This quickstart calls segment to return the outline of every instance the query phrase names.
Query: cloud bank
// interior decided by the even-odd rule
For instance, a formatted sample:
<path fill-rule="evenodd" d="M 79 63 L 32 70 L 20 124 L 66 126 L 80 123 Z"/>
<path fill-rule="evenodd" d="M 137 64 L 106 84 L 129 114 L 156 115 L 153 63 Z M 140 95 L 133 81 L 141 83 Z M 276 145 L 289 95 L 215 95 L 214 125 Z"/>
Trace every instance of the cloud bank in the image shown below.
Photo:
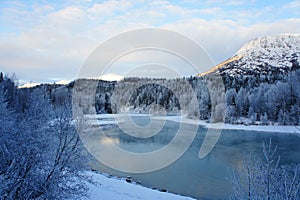
<path fill-rule="evenodd" d="M 70 80 L 75 78 L 81 66 L 90 53 L 100 44 L 115 35 L 123 32 L 140 28 L 151 27 L 163 28 L 176 31 L 185 35 L 194 40 L 205 49 L 215 63 L 221 62 L 231 56 L 247 41 L 253 38 L 268 35 L 287 33 L 300 33 L 299 1 L 262 1 L 241 1 L 237 0 L 227 1 L 222 0 L 202 1 L 187 0 L 182 2 L 160 1 L 148 2 L 142 0 L 132 1 L 117 1 L 111 0 L 102 2 L 82 0 L 66 1 L 62 3 L 58 1 L 4 1 L 0 7 L 0 71 L 11 73 L 15 72 L 19 78 L 25 81 L 42 82 L 54 82 L 51 77 L 63 80 Z M 117 70 L 108 73 L 121 77 Z"/>

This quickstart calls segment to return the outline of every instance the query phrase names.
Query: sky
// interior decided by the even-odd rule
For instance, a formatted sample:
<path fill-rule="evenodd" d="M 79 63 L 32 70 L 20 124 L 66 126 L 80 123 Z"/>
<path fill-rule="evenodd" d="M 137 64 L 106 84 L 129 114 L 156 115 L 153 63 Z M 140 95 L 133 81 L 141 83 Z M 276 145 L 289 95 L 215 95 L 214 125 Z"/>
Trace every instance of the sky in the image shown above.
<path fill-rule="evenodd" d="M 0 71 L 10 74 L 15 73 L 20 83 L 33 82 L 54 82 L 75 79 L 88 56 L 102 43 L 121 33 L 142 28 L 158 28 L 175 31 L 186 36 L 199 44 L 206 52 L 215 64 L 219 63 L 232 56 L 246 42 L 257 37 L 286 33 L 300 33 L 300 0 L 267 0 L 263 1 L 255 0 L 198 0 L 166 1 L 162 0 L 152 1 L 137 0 L 133 1 L 122 0 L 118 1 L 112 0 L 105 1 L 87 0 L 27 0 L 21 1 L 7 0 L 0 0 Z M 108 78 L 115 79 L 122 77 L 125 70 L 122 71 L 122 63 L 109 71 Z M 178 64 L 175 69 L 182 70 Z M 136 58 L 143 57 L 136 54 Z M 194 74 L 183 74 L 188 76 Z M 148 69 L 143 67 L 144 71 Z"/>

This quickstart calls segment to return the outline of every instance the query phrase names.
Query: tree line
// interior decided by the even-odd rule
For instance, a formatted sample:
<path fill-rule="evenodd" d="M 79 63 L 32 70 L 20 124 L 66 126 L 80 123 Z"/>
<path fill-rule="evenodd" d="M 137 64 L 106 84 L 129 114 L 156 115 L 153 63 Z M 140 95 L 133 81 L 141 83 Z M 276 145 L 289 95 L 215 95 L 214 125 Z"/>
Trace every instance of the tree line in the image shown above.
<path fill-rule="evenodd" d="M 300 71 L 299 69 L 286 74 L 279 74 L 257 75 L 253 76 L 247 75 L 232 76 L 228 75 L 222 76 L 222 83 L 217 79 L 221 79 L 214 75 L 207 75 L 203 77 L 192 77 L 180 79 L 163 79 L 155 80 L 144 78 L 126 78 L 119 82 L 108 82 L 100 81 L 95 97 L 95 106 L 97 113 L 114 113 L 131 110 L 131 111 L 145 113 L 152 109 L 156 109 L 158 113 L 163 109 L 170 114 L 179 114 L 182 109 L 188 105 L 192 95 L 185 85 L 186 81 L 190 84 L 198 101 L 198 108 L 195 110 L 188 110 L 186 114 L 191 117 L 199 117 L 199 119 L 213 122 L 216 121 L 221 121 L 232 124 L 246 124 L 244 125 L 257 124 L 268 125 L 268 124 L 291 125 L 300 125 Z"/>

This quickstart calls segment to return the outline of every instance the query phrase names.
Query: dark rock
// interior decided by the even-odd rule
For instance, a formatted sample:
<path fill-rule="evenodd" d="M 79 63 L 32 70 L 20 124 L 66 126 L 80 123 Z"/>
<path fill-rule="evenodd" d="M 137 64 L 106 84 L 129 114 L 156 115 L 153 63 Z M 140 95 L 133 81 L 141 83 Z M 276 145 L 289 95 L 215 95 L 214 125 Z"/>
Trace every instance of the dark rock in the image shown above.
<path fill-rule="evenodd" d="M 126 177 L 126 182 L 131 183 L 132 183 L 132 180 L 127 178 Z"/>

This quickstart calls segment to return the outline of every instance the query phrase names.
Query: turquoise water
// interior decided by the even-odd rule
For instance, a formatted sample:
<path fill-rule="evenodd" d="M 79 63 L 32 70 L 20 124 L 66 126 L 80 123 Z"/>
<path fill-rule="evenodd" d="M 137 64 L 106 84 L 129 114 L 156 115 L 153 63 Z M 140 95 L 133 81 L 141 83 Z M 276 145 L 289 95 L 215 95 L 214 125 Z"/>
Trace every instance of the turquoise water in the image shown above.
<path fill-rule="evenodd" d="M 198 159 L 198 153 L 206 133 L 207 129 L 199 126 L 196 137 L 191 145 L 185 153 L 175 162 L 168 166 L 160 170 L 148 173 L 126 173 L 114 170 L 98 162 L 93 163 L 93 167 L 97 170 L 117 176 L 125 177 L 130 176 L 136 181 L 140 181 L 145 186 L 160 189 L 166 189 L 170 192 L 193 197 L 199 199 L 224 199 L 229 197 L 232 192 L 231 185 L 229 180 L 232 176 L 233 169 L 238 167 L 245 156 L 251 154 L 257 157 L 262 157 L 262 143 L 268 144 L 271 137 L 273 146 L 278 145 L 277 155 L 280 155 L 282 164 L 287 163 L 300 163 L 300 137 L 291 134 L 259 132 L 255 131 L 223 130 L 221 136 L 213 150 L 203 159 Z M 126 134 L 116 126 L 108 128 L 105 132 L 106 136 L 118 141 L 118 146 L 125 150 L 137 153 L 143 153 L 157 150 L 168 144 L 176 134 L 180 124 L 176 122 L 167 121 L 161 131 L 155 136 L 148 138 L 137 138 Z M 149 123 L 149 117 L 134 117 L 133 120 L 139 125 L 144 126 Z M 193 130 L 195 125 L 187 125 L 184 131 L 188 134 Z M 161 162 L 157 160 L 152 160 L 148 162 Z"/>

